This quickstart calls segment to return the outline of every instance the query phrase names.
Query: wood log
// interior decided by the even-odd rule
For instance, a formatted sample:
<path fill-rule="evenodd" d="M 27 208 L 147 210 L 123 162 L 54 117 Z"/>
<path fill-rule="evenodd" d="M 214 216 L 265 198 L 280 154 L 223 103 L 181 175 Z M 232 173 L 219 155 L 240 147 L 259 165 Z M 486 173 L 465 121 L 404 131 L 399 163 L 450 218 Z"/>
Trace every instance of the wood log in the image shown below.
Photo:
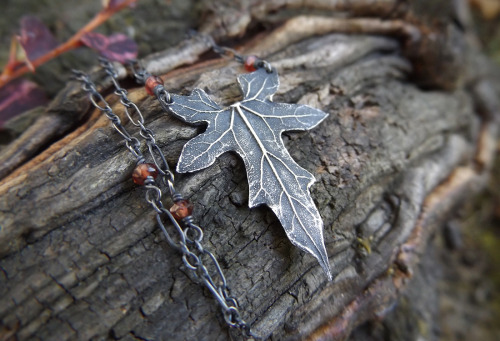
<path fill-rule="evenodd" d="M 328 119 L 310 132 L 284 133 L 285 145 L 294 159 L 317 178 L 311 192 L 325 224 L 325 242 L 334 279 L 330 283 L 315 259 L 291 245 L 273 213 L 266 207 L 248 209 L 248 187 L 243 162 L 233 154 L 224 154 L 213 166 L 193 174 L 176 174 L 176 186 L 195 206 L 193 217 L 203 227 L 205 247 L 214 253 L 221 264 L 232 293 L 238 299 L 244 318 L 264 340 L 345 340 L 357 326 L 387 314 L 401 296 L 417 287 L 433 256 L 432 237 L 466 199 L 486 186 L 498 140 L 500 78 L 498 69 L 481 54 L 471 32 L 447 19 L 438 27 L 428 25 L 431 8 L 425 11 L 418 5 L 401 7 L 398 1 L 309 2 L 290 1 L 286 6 L 280 1 L 236 3 L 202 7 L 206 20 L 199 30 L 225 43 L 240 35 L 237 48 L 243 53 L 257 53 L 278 69 L 281 84 L 274 101 L 307 104 L 329 113 Z M 101 112 L 92 110 L 78 82 L 70 82 L 30 128 L 2 151 L 0 194 L 0 339 L 83 340 L 226 340 L 240 335 L 227 327 L 211 294 L 192 281 L 177 251 L 168 246 L 144 197 L 144 189 L 134 185 L 129 177 L 136 163 Z M 241 97 L 235 78 L 245 70 L 235 62 L 205 53 L 211 46 L 198 35 L 143 60 L 149 71 L 164 75 L 166 90 L 187 95 L 194 88 L 204 89 L 217 103 L 230 104 Z M 138 86 L 129 87 L 129 97 L 138 104 L 171 166 L 175 165 L 184 144 L 202 131 L 165 113 L 157 102 Z M 123 107 L 112 93 L 106 97 L 115 112 L 125 119 Z M 106 92 L 110 88 L 101 71 L 92 74 Z M 446 1 L 437 1 L 452 13 L 459 13 Z"/>

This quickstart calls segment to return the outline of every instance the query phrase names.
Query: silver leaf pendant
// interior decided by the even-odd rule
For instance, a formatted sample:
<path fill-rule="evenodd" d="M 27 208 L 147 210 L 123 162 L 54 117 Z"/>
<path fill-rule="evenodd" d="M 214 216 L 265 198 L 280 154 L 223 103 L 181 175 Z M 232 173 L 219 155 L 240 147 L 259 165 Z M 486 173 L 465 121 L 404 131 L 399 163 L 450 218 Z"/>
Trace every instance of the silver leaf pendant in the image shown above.
<path fill-rule="evenodd" d="M 326 113 L 305 105 L 278 103 L 272 102 L 272 97 L 279 87 L 278 71 L 267 72 L 263 67 L 254 72 L 238 76 L 238 82 L 243 94 L 243 99 L 227 107 L 221 107 L 216 103 L 201 89 L 196 89 L 188 96 L 172 95 L 172 103 L 168 106 L 174 114 L 186 122 L 195 124 L 208 123 L 206 131 L 187 142 L 182 151 L 176 170 L 181 173 L 192 172 L 203 169 L 213 164 L 217 157 L 228 151 L 235 151 L 243 160 L 246 168 L 249 185 L 249 208 L 265 203 L 276 214 L 292 243 L 317 258 L 330 280 L 331 278 L 328 257 L 325 249 L 323 235 L 323 222 L 308 190 L 315 181 L 314 176 L 297 164 L 290 156 L 283 143 L 281 136 L 284 131 L 302 131 L 314 128 L 327 117 Z"/>

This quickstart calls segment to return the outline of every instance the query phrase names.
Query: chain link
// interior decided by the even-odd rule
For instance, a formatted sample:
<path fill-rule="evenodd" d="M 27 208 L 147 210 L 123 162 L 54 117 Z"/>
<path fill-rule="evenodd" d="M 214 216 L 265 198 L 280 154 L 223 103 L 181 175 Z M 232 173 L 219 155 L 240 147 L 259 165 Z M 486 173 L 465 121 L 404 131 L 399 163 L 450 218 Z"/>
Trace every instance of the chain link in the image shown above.
<path fill-rule="evenodd" d="M 164 207 L 162 201 L 162 190 L 156 183 L 153 177 L 147 177 L 144 183 L 146 190 L 145 199 L 156 212 L 156 220 L 169 245 L 182 253 L 182 260 L 184 264 L 191 272 L 192 278 L 200 284 L 204 285 L 212 294 L 221 308 L 225 322 L 231 327 L 239 329 L 246 338 L 261 339 L 252 333 L 250 325 L 242 319 L 236 298 L 231 295 L 222 269 L 215 256 L 203 247 L 203 231 L 198 225 L 194 224 L 192 216 L 185 217 L 180 224 L 173 216 L 171 212 Z M 112 81 L 115 91 L 125 109 L 125 114 L 134 126 L 138 127 L 139 134 L 144 140 L 149 152 L 149 157 L 156 166 L 172 200 L 176 202 L 183 199 L 182 195 L 175 190 L 175 182 L 174 175 L 167 162 L 164 154 L 157 144 L 155 140 L 153 131 L 145 126 L 144 118 L 139 108 L 127 97 L 127 91 L 119 85 L 117 73 L 111 62 L 101 57 L 100 62 L 103 68 Z M 145 158 L 141 151 L 141 142 L 127 131 L 108 103 L 98 91 L 95 85 L 88 75 L 80 71 L 73 71 L 76 79 L 82 83 L 82 89 L 88 93 L 91 103 L 108 117 L 116 131 L 122 136 L 128 149 L 137 160 L 137 164 L 145 162 Z M 137 61 L 132 61 L 130 66 L 137 81 L 143 84 L 150 75 L 141 67 Z M 161 86 L 155 87 L 155 93 L 162 106 L 166 111 L 171 101 L 171 95 Z"/>
<path fill-rule="evenodd" d="M 218 45 L 214 40 L 212 36 L 196 32 L 193 29 L 190 33 L 191 36 L 200 36 L 202 40 L 203 40 L 211 47 L 213 51 L 223 57 L 230 58 L 241 64 L 245 64 L 249 56 L 240 54 L 235 50 L 231 48 Z M 258 68 L 263 68 L 269 73 L 273 72 L 271 64 L 267 61 L 256 57 L 255 61 L 254 66 Z"/>

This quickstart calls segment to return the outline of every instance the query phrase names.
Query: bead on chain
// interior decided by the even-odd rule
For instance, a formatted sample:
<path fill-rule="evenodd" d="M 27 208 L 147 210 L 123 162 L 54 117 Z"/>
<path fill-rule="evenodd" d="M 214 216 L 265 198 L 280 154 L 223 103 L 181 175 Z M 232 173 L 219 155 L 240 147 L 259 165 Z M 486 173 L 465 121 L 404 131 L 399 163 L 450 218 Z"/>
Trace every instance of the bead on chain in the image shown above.
<path fill-rule="evenodd" d="M 252 72 L 257 70 L 255 63 L 256 63 L 258 59 L 256 56 L 252 55 L 246 57 L 244 64 L 245 69 L 249 72 Z"/>
<path fill-rule="evenodd" d="M 156 87 L 157 86 L 162 85 L 164 84 L 162 79 L 160 77 L 156 76 L 150 76 L 146 79 L 145 84 L 145 88 L 147 92 L 150 96 L 155 96 L 155 94 L 154 90 Z"/>
<path fill-rule="evenodd" d="M 170 211 L 176 220 L 181 221 L 186 218 L 191 216 L 193 209 L 193 204 L 187 200 L 183 199 L 182 199 L 175 202 L 174 201 L 174 205 L 170 208 Z"/>
<path fill-rule="evenodd" d="M 150 163 L 139 163 L 141 164 L 137 165 L 132 174 L 132 176 L 134 183 L 140 185 L 144 185 L 146 179 L 151 178 L 156 179 L 158 175 L 158 170 L 154 164 Z"/>
<path fill-rule="evenodd" d="M 199 226 L 194 224 L 192 216 L 193 205 L 175 190 L 174 178 L 163 153 L 154 140 L 154 133 L 144 125 L 144 119 L 138 107 L 128 99 L 126 90 L 119 86 L 117 73 L 111 62 L 105 59 L 100 59 L 101 65 L 112 80 L 116 95 L 120 97 L 120 101 L 124 106 L 126 115 L 133 124 L 139 128 L 139 135 L 145 140 L 150 156 L 154 163 L 146 163 L 145 158 L 141 151 L 141 142 L 136 138 L 131 136 L 102 95 L 98 92 L 95 85 L 88 75 L 80 71 L 73 70 L 76 79 L 82 83 L 82 89 L 88 93 L 91 103 L 108 117 L 116 131 L 122 136 L 128 149 L 137 160 L 137 164 L 132 176 L 135 183 L 146 186 L 146 200 L 156 212 L 156 220 L 169 245 L 182 253 L 182 260 L 186 267 L 192 271 L 192 278 L 196 280 L 210 291 L 220 306 L 226 323 L 231 327 L 239 329 L 246 338 L 261 339 L 252 333 L 250 325 L 243 320 L 238 309 L 238 302 L 230 293 L 224 274 L 217 260 L 213 254 L 202 247 L 203 231 Z M 138 82 L 146 83 L 146 91 L 155 95 L 165 108 L 171 101 L 170 95 L 163 87 L 163 81 L 158 77 L 149 75 L 143 68 L 137 68 L 138 62 L 132 62 L 132 69 Z M 174 204 L 170 210 L 164 208 L 162 202 L 162 192 L 154 180 L 160 175 L 167 187 Z M 164 221 L 169 221 L 175 233 L 171 234 L 167 229 Z M 203 259 L 209 262 L 215 270 L 212 275 L 205 264 Z M 132 109 L 137 117 L 135 121 L 128 109 Z"/>

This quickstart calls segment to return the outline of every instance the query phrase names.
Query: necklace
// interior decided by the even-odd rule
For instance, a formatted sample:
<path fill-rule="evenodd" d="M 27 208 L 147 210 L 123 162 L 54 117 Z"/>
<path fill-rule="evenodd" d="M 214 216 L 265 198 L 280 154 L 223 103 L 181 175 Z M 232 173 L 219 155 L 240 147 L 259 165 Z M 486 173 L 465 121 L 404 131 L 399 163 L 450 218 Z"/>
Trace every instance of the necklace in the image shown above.
<path fill-rule="evenodd" d="M 178 250 L 182 255 L 182 260 L 185 266 L 189 269 L 194 280 L 208 289 L 214 297 L 221 308 L 226 323 L 231 327 L 239 329 L 246 338 L 258 338 L 251 330 L 251 326 L 242 319 L 237 300 L 231 295 L 223 272 L 215 256 L 203 247 L 203 230 L 193 222 L 191 215 L 192 206 L 180 193 L 175 190 L 175 182 L 174 175 L 170 169 L 163 153 L 156 143 L 153 131 L 146 127 L 144 117 L 136 104 L 129 100 L 126 90 L 119 85 L 116 72 L 112 64 L 107 59 L 100 59 L 101 65 L 112 80 L 115 91 L 124 107 L 127 117 L 134 126 L 138 127 L 140 136 L 145 140 L 152 163 L 146 163 L 146 158 L 142 153 L 140 140 L 129 133 L 102 95 L 98 92 L 95 84 L 85 73 L 74 70 L 75 77 L 82 83 L 82 89 L 88 93 L 91 103 L 107 117 L 116 131 L 123 137 L 126 146 L 136 159 L 137 165 L 132 175 L 134 182 L 146 188 L 145 199 L 156 213 L 156 221 L 170 246 Z M 174 204 L 170 210 L 165 209 L 162 200 L 163 195 L 160 185 L 155 181 L 158 176 L 167 188 Z M 166 90 L 157 89 L 158 96 L 164 96 L 167 101 L 171 97 Z M 177 241 L 165 225 L 166 220 L 172 225 Z M 211 273 L 206 265 L 209 261 L 216 270 Z M 183 230 L 180 223 L 185 227 Z"/>
<path fill-rule="evenodd" d="M 293 244 L 315 256 L 331 281 L 331 275 L 323 237 L 323 223 L 308 190 L 314 182 L 314 176 L 296 164 L 287 151 L 281 139 L 281 134 L 288 130 L 307 130 L 315 127 L 327 117 L 326 113 L 308 106 L 273 102 L 272 97 L 279 87 L 278 72 L 269 63 L 254 56 L 245 57 L 228 48 L 218 46 L 212 41 L 213 50 L 222 55 L 230 54 L 236 61 L 244 64 L 249 74 L 239 76 L 238 81 L 243 94 L 242 100 L 224 108 L 220 107 L 202 89 L 196 89 L 188 96 L 170 94 L 164 87 L 161 78 L 149 74 L 135 62 L 131 62 L 130 66 L 137 81 L 144 84 L 148 93 L 157 98 L 163 109 L 190 124 L 208 123 L 207 130 L 184 145 L 176 170 L 181 173 L 197 171 L 213 164 L 218 156 L 227 151 L 234 151 L 244 160 L 250 189 L 249 208 L 262 204 L 269 206 L 277 216 Z M 114 128 L 123 138 L 126 146 L 138 163 L 132 175 L 134 182 L 146 188 L 145 198 L 156 214 L 156 220 L 169 245 L 181 253 L 183 263 L 190 271 L 192 279 L 209 290 L 220 307 L 225 321 L 230 327 L 237 328 L 247 338 L 259 338 L 252 331 L 250 326 L 241 316 L 236 298 L 232 296 L 220 265 L 214 255 L 203 246 L 203 230 L 195 224 L 191 215 L 193 206 L 175 188 L 175 177 L 155 139 L 154 131 L 146 127 L 144 117 L 136 104 L 128 98 L 126 90 L 119 85 L 117 73 L 111 62 L 100 58 L 101 65 L 110 78 L 128 119 L 138 130 L 147 147 L 147 157 L 142 153 L 140 140 L 132 135 L 125 127 L 88 76 L 80 71 L 75 71 L 75 75 L 87 93 L 92 104 L 107 116 Z M 174 205 L 168 210 L 164 208 L 162 186 L 167 190 Z M 168 232 L 167 224 L 173 232 Z"/>

